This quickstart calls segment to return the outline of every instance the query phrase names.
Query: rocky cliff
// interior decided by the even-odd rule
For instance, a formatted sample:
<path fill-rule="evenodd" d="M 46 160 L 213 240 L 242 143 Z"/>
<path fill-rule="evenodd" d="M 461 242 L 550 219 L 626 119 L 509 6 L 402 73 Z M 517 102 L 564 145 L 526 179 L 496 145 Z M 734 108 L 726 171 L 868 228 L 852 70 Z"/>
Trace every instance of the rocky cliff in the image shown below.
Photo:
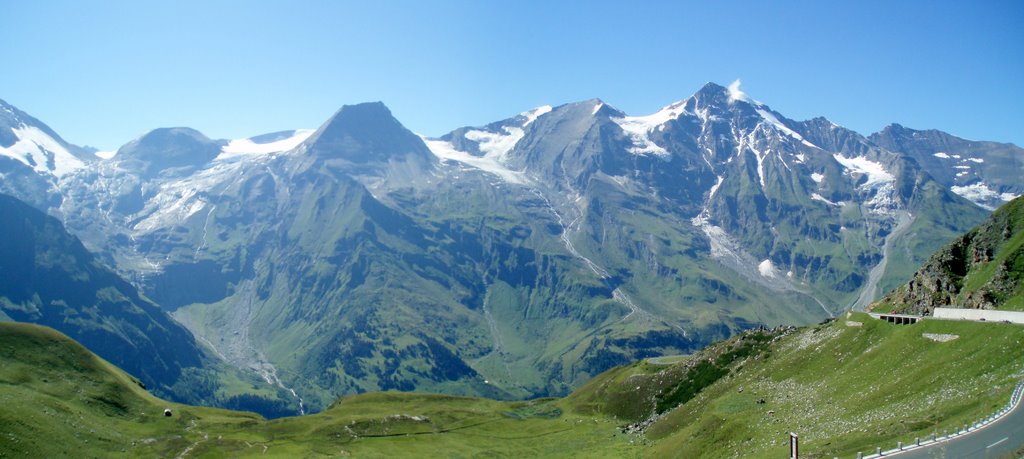
<path fill-rule="evenodd" d="M 935 307 L 1024 310 L 1024 287 L 1021 282 L 1024 277 L 1024 198 L 1017 198 L 998 209 L 987 221 L 950 243 L 934 255 L 918 270 L 910 281 L 873 305 L 873 309 L 906 313 L 929 314 Z"/>

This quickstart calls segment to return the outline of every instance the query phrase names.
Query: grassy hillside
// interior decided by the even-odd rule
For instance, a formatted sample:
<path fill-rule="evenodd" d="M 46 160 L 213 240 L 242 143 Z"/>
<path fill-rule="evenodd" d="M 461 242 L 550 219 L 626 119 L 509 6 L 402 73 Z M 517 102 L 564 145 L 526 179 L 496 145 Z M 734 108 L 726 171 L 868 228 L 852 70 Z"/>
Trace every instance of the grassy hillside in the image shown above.
<path fill-rule="evenodd" d="M 714 345 L 669 368 L 644 362 L 612 370 L 596 378 L 567 398 L 573 410 L 614 417 L 634 430 L 642 431 L 652 457 L 784 457 L 788 450 L 788 431 L 801 435 L 801 452 L 807 457 L 853 456 L 858 451 L 873 451 L 876 445 L 891 445 L 975 420 L 1005 404 L 1016 383 L 1024 376 L 1024 326 L 930 320 L 906 327 L 875 320 L 864 314 L 855 315 L 814 327 L 749 333 Z M 678 407 L 666 409 L 665 402 L 686 391 L 694 395 Z M 958 336 L 951 341 L 939 342 L 928 338 L 925 334 Z"/>
<path fill-rule="evenodd" d="M 786 432 L 797 432 L 801 437 L 801 450 L 808 457 L 829 457 L 873 450 L 875 445 L 889 445 L 976 420 L 1006 403 L 1016 383 L 1024 376 L 1024 327 L 1006 324 L 967 323 L 931 320 L 910 326 L 897 326 L 857 314 L 826 325 L 803 329 L 774 343 L 761 357 L 738 364 L 733 372 L 680 408 L 655 421 L 647 431 L 648 438 L 657 442 L 655 453 L 680 454 L 684 457 L 783 457 L 788 450 Z M 958 335 L 953 341 L 936 342 L 924 334 Z"/>
<path fill-rule="evenodd" d="M 565 399 L 506 402 L 475 398 L 397 392 L 373 393 L 343 398 L 316 415 L 267 421 L 254 414 L 171 404 L 150 396 L 130 377 L 57 332 L 33 325 L 0 323 L 0 456 L 103 456 L 123 452 L 133 456 L 390 457 L 476 457 L 782 457 L 786 452 L 787 432 L 799 432 L 805 457 L 846 456 L 959 425 L 987 414 L 1006 402 L 1015 383 L 1024 375 L 1024 327 L 1009 324 L 926 321 L 910 326 L 899 326 L 857 315 L 814 327 L 749 332 L 667 365 L 641 362 L 607 371 Z M 924 334 L 957 335 L 956 339 L 938 343 Z M 162 417 L 163 407 L 175 409 L 175 417 Z"/>
<path fill-rule="evenodd" d="M 0 322 L 0 457 L 105 457 L 119 452 L 141 457 L 172 457 L 182 451 L 199 436 L 197 429 L 204 425 L 215 424 L 222 428 L 242 428 L 263 419 L 253 414 L 175 404 L 158 399 L 144 390 L 138 380 L 96 356 L 66 336 L 52 329 L 31 324 Z M 163 415 L 164 408 L 171 408 L 174 415 L 168 418 Z"/>
<path fill-rule="evenodd" d="M 30 324 L 0 322 L 0 457 L 104 457 L 121 453 L 136 457 L 212 457 L 235 456 L 284 457 L 332 457 L 352 455 L 359 457 L 428 457 L 443 451 L 453 458 L 484 455 L 561 456 L 566 451 L 577 451 L 586 456 L 636 457 L 642 447 L 630 444 L 631 437 L 622 433 L 611 419 L 567 413 L 562 400 L 552 399 L 508 403 L 484 399 L 422 394 L 374 393 L 344 398 L 320 414 L 267 421 L 255 414 L 173 404 L 154 397 L 141 388 L 137 380 L 99 358 L 57 331 Z M 162 416 L 165 406 L 173 409 L 173 417 Z"/>

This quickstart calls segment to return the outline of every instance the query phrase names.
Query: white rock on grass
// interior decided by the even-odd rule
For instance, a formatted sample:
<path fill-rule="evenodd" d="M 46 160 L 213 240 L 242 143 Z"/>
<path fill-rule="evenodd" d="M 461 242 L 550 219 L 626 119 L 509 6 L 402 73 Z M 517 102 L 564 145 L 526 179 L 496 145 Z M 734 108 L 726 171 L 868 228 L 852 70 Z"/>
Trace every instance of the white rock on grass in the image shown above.
<path fill-rule="evenodd" d="M 921 335 L 925 338 L 938 342 L 946 342 L 954 340 L 959 338 L 959 335 L 953 334 L 940 334 L 928 333 L 924 333 Z"/>

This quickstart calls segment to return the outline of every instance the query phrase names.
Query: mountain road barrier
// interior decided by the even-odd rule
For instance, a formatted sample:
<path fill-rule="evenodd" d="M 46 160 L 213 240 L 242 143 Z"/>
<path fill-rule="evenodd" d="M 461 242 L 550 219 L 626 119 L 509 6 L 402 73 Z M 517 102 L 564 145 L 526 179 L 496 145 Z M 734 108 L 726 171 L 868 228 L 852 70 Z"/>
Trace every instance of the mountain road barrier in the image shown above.
<path fill-rule="evenodd" d="M 889 313 L 868 313 L 873 318 L 900 325 L 910 325 L 925 319 L 956 320 L 963 320 L 979 322 L 1000 322 L 1020 324 L 1024 324 L 1024 312 L 1018 311 L 1009 311 L 974 309 L 955 308 L 935 308 L 930 316 Z"/>
<path fill-rule="evenodd" d="M 931 316 L 936 319 L 959 320 L 983 321 L 998 322 L 1007 322 L 1019 324 L 1024 324 L 1024 312 L 974 309 L 950 308 L 935 308 Z"/>
<path fill-rule="evenodd" d="M 1011 454 L 1024 444 L 1024 410 L 1019 409 L 1024 391 L 1024 380 L 1015 387 L 1008 403 L 990 416 L 966 426 L 956 428 L 951 434 L 946 429 L 941 437 L 934 433 L 928 438 L 923 439 L 919 437 L 908 443 L 896 442 L 896 448 L 884 451 L 878 446 L 873 454 L 866 456 L 861 452 L 856 454 L 856 459 L 873 459 L 898 456 L 902 459 L 922 459 L 935 457 L 968 458 L 981 458 L 998 457 L 1005 454 Z"/>

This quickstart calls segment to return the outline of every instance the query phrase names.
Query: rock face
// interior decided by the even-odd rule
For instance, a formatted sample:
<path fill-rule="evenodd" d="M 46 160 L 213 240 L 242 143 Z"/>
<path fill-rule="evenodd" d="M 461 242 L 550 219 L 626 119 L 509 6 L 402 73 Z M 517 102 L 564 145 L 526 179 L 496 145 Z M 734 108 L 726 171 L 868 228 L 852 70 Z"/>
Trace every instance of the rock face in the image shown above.
<path fill-rule="evenodd" d="M 909 282 L 874 305 L 875 310 L 890 310 L 903 313 L 930 314 L 935 307 L 945 307 L 983 309 L 1024 309 L 1022 298 L 1024 275 L 1024 198 L 1018 198 L 996 210 L 986 222 L 950 243 L 931 258 L 917 271 Z"/>

